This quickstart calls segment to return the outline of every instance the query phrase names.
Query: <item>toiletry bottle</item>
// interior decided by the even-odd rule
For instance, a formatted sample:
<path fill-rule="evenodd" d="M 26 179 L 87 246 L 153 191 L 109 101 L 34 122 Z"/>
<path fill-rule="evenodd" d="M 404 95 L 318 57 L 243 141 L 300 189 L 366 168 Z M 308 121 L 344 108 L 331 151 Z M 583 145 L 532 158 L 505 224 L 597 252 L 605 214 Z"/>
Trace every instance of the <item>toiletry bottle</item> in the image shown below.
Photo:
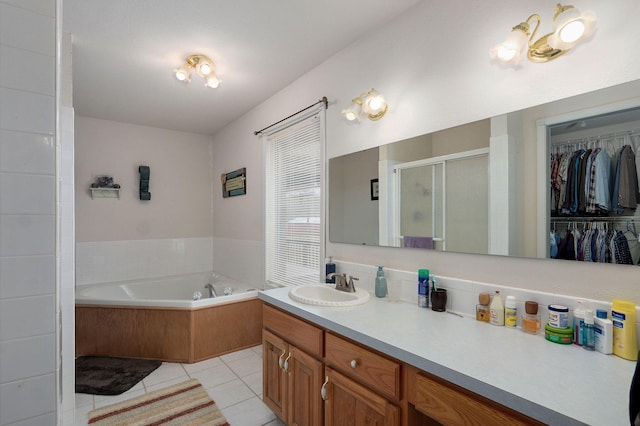
<path fill-rule="evenodd" d="M 383 266 L 378 266 L 377 272 L 375 280 L 375 293 L 376 297 L 382 298 L 386 296 L 388 291 L 387 286 L 386 278 L 383 270 Z"/>
<path fill-rule="evenodd" d="M 418 306 L 424 308 L 429 308 L 429 269 L 420 269 L 418 272 Z"/>
<path fill-rule="evenodd" d="M 489 306 L 490 302 L 490 297 L 489 293 L 480 293 L 478 297 L 478 302 L 479 302 L 476 306 L 476 320 L 484 322 L 490 322 L 490 310 Z"/>
<path fill-rule="evenodd" d="M 538 334 L 540 330 L 541 326 L 541 322 L 540 317 L 538 314 L 538 303 L 534 301 L 525 301 L 525 313 L 522 314 L 521 322 L 521 326 L 523 331 L 531 334 Z"/>
<path fill-rule="evenodd" d="M 614 299 L 612 305 L 613 339 L 613 354 L 629 360 L 636 361 L 638 352 L 636 330 L 636 307 L 634 303 L 624 300 Z"/>
<path fill-rule="evenodd" d="M 490 323 L 494 325 L 504 326 L 504 305 L 500 296 L 499 291 L 495 291 L 495 295 L 494 295 L 490 305 Z"/>
<path fill-rule="evenodd" d="M 516 300 L 514 296 L 507 296 L 505 303 L 505 319 L 504 319 L 506 327 L 515 328 L 517 325 L 517 307 Z"/>
<path fill-rule="evenodd" d="M 613 331 L 612 329 L 613 325 L 611 320 L 607 318 L 607 311 L 600 309 L 596 309 L 596 318 L 594 319 L 595 331 L 595 349 L 604 354 L 612 354 L 612 348 L 613 338 L 612 335 Z"/>
<path fill-rule="evenodd" d="M 328 275 L 336 272 L 336 266 L 333 262 L 331 257 L 329 257 L 329 259 L 325 266 L 325 282 L 328 283 L 335 283 L 335 277 L 329 278 L 327 278 Z"/>
<path fill-rule="evenodd" d="M 574 309 L 573 316 L 573 326 L 574 332 L 573 343 L 579 345 L 583 345 L 582 339 L 582 335 L 581 328 L 584 323 L 585 311 L 584 303 L 582 300 L 578 300 L 576 309 Z"/>
<path fill-rule="evenodd" d="M 595 332 L 593 312 L 590 310 L 585 310 L 585 312 L 582 327 L 581 325 L 582 341 L 582 348 L 591 351 L 595 351 Z"/>

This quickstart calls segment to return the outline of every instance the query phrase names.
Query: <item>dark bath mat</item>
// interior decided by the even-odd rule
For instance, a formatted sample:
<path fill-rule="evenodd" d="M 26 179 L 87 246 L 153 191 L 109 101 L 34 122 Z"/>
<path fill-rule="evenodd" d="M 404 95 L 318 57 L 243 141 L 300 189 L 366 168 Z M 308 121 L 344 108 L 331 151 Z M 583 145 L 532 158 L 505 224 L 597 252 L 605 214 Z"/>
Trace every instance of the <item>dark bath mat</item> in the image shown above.
<path fill-rule="evenodd" d="M 128 390 L 134 386 L 145 377 L 159 367 L 162 363 L 162 361 L 135 359 L 105 357 L 93 356 L 84 356 L 76 358 L 75 364 L 75 392 L 98 395 L 118 395 Z"/>

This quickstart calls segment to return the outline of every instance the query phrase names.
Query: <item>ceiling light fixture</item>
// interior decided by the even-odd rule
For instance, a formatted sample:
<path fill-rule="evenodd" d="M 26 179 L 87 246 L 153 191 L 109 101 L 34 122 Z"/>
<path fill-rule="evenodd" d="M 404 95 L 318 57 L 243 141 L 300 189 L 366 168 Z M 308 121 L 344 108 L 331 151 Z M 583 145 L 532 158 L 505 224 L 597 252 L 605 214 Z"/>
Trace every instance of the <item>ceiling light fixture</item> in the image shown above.
<path fill-rule="evenodd" d="M 596 20 L 595 14 L 588 11 L 582 13 L 572 5 L 563 6 L 557 3 L 554 16 L 554 32 L 533 41 L 541 22 L 539 14 L 533 14 L 525 21 L 515 26 L 505 41 L 490 50 L 491 58 L 501 64 L 514 66 L 519 64 L 526 48 L 528 59 L 533 62 L 541 63 L 550 61 L 562 55 L 572 49 L 579 42 L 587 38 L 592 34 Z M 536 24 L 532 34 L 530 32 L 530 24 L 535 18 Z"/>
<path fill-rule="evenodd" d="M 187 57 L 186 63 L 179 68 L 174 70 L 176 78 L 180 81 L 187 83 L 191 82 L 190 77 L 194 71 L 205 80 L 205 87 L 216 88 L 220 85 L 220 80 L 216 75 L 214 69 L 214 62 L 207 56 L 200 54 L 195 54 Z"/>
<path fill-rule="evenodd" d="M 388 109 L 388 105 L 381 94 L 373 88 L 368 92 L 364 92 L 359 96 L 353 99 L 351 105 L 343 110 L 342 113 L 348 121 L 355 121 L 361 117 L 365 117 L 374 121 L 381 119 L 386 113 Z"/>

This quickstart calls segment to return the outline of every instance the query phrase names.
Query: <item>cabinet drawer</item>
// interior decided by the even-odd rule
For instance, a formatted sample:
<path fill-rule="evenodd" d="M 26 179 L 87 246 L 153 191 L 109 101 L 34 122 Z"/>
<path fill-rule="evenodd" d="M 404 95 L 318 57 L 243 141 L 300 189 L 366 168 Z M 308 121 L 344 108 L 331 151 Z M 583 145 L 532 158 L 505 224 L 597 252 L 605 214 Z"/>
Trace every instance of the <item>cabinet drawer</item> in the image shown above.
<path fill-rule="evenodd" d="M 415 409 L 443 425 L 488 425 L 492 424 L 499 425 L 542 425 L 539 422 L 515 411 L 444 381 L 437 380 L 418 374 L 416 378 L 415 391 Z"/>
<path fill-rule="evenodd" d="M 284 338 L 290 343 L 304 350 L 308 353 L 322 358 L 323 352 L 323 330 L 320 329 L 306 322 L 267 305 L 263 305 L 263 323 L 265 328 Z"/>
<path fill-rule="evenodd" d="M 326 333 L 326 354 L 325 359 L 327 364 L 355 379 L 383 394 L 398 400 L 400 399 L 400 364 L 370 351 L 333 334 Z"/>

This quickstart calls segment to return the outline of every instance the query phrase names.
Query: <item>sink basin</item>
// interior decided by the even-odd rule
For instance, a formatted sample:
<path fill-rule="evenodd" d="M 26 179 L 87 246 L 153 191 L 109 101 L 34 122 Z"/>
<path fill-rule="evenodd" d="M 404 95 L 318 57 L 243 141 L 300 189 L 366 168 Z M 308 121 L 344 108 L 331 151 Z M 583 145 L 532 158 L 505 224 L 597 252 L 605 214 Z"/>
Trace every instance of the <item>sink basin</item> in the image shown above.
<path fill-rule="evenodd" d="M 357 288 L 355 293 L 351 293 L 335 290 L 334 285 L 320 284 L 312 284 L 310 285 L 303 285 L 292 288 L 289 292 L 289 297 L 296 301 L 307 304 L 313 305 L 338 307 L 343 306 L 353 306 L 365 303 L 369 300 L 370 294 L 365 290 Z"/>

